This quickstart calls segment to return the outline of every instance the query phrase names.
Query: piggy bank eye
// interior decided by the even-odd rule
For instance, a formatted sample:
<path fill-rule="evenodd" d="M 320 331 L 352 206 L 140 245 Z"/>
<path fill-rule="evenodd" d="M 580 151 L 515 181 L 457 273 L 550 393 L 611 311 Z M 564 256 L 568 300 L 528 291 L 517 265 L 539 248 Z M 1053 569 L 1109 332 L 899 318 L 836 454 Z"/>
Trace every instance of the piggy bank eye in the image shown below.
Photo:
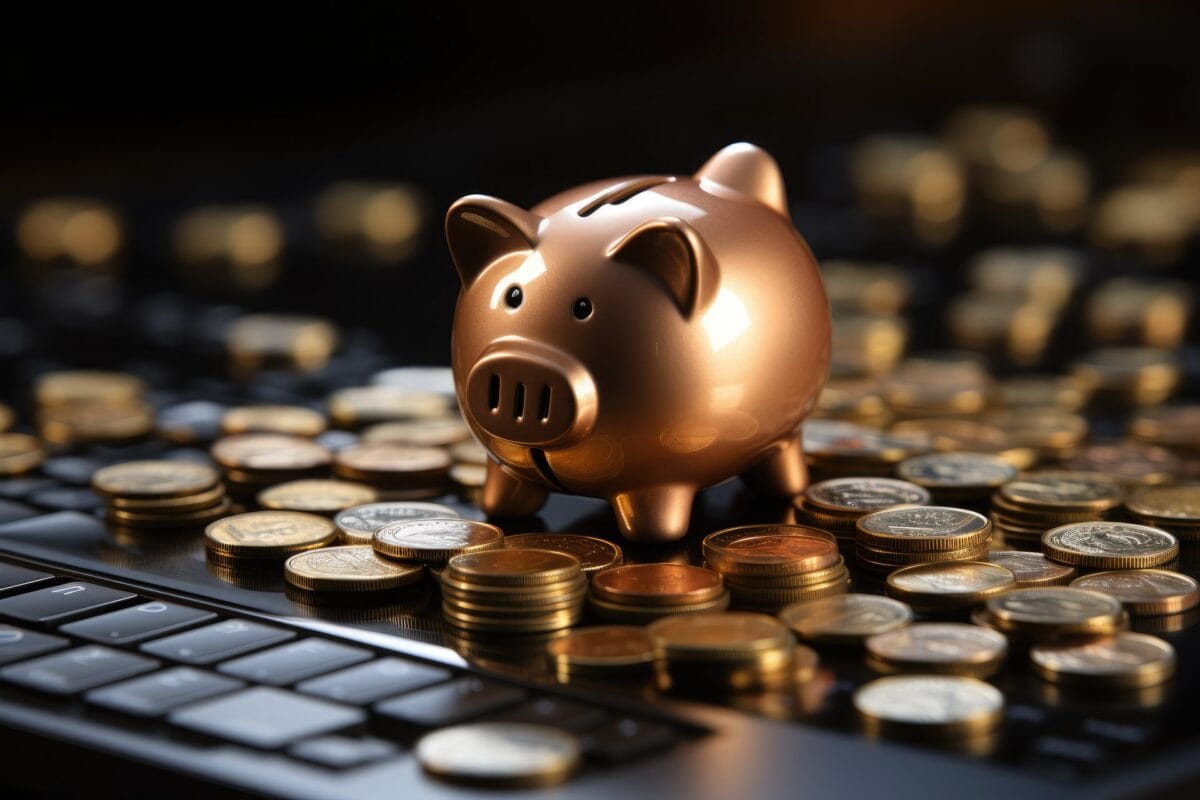
<path fill-rule="evenodd" d="M 591 316 L 593 312 L 593 307 L 591 301 L 585 297 L 581 297 L 575 301 L 572 311 L 575 318 L 579 320 L 584 320 Z"/>
<path fill-rule="evenodd" d="M 505 294 L 505 301 L 507 306 L 512 309 L 518 308 L 521 304 L 523 300 L 523 290 L 518 286 L 514 285 L 507 290 Z"/>

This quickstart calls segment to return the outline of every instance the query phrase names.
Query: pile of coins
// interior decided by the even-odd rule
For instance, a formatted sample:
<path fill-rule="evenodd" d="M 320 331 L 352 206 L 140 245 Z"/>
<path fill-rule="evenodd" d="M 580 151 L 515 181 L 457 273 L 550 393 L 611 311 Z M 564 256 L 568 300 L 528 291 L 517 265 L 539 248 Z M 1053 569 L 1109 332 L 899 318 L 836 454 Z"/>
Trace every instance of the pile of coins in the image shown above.
<path fill-rule="evenodd" d="M 358 505 L 339 512 L 334 516 L 334 522 L 340 533 L 341 540 L 347 544 L 360 544 L 371 545 L 376 531 L 391 523 L 415 519 L 442 518 L 455 518 L 461 516 L 456 510 L 446 505 L 413 501 L 392 501 Z"/>
<path fill-rule="evenodd" d="M 674 616 L 658 620 L 646 628 L 655 650 L 657 686 L 664 691 L 718 693 L 783 687 L 794 683 L 797 669 L 810 672 L 816 667 L 816 654 L 807 648 L 796 645 L 793 635 L 779 620 L 766 615 L 746 612 L 727 612 Z"/>
<path fill-rule="evenodd" d="M 332 454 L 327 448 L 307 438 L 292 435 L 268 433 L 248 433 L 224 437 L 213 443 L 209 453 L 214 461 L 223 468 L 225 482 L 230 493 L 239 498 L 254 499 L 264 488 L 295 480 L 325 477 L 332 459 Z"/>
<path fill-rule="evenodd" d="M 1132 490 L 1125 500 L 1125 510 L 1131 521 L 1168 531 L 1185 545 L 1194 547 L 1200 543 L 1200 484 L 1178 484 L 1174 485 L 1145 487 Z"/>
<path fill-rule="evenodd" d="M 134 529 L 176 529 L 201 528 L 229 514 L 233 506 L 216 470 L 205 464 L 183 461 L 148 460 L 126 462 L 103 468 L 93 474 L 91 484 L 94 491 L 105 499 L 107 519 L 118 527 Z"/>
<path fill-rule="evenodd" d="M 646 563 L 620 566 L 597 573 L 592 579 L 587 603 L 594 616 L 603 621 L 624 624 L 645 624 L 663 617 L 724 610 L 730 606 L 730 596 L 720 573 L 703 567 L 670 563 Z"/>
<path fill-rule="evenodd" d="M 857 520 L 866 514 L 899 506 L 926 505 L 932 500 L 929 491 L 909 482 L 890 478 L 849 477 L 826 480 L 813 484 L 793 503 L 797 522 L 830 532 L 846 553 L 853 549 L 857 535 Z"/>
<path fill-rule="evenodd" d="M 731 595 L 731 603 L 737 607 L 774 611 L 789 603 L 826 597 L 847 592 L 849 574 L 834 538 L 823 531 L 792 525 L 746 525 L 714 532 L 703 540 L 702 549 L 706 565 L 721 574 Z"/>
<path fill-rule="evenodd" d="M 1041 548 L 1042 536 L 1048 529 L 1071 523 L 1107 519 L 1121 503 L 1122 491 L 1117 484 L 1101 475 L 1059 471 L 1044 471 L 1031 474 L 1003 485 L 992 497 L 991 515 L 996 531 L 1002 535 L 1005 544 L 1016 549 L 1036 550 Z"/>
<path fill-rule="evenodd" d="M 985 503 L 997 488 L 1017 477 L 1017 468 L 1004 457 L 995 454 L 970 452 L 934 453 L 907 459 L 899 464 L 896 471 L 897 476 L 929 491 L 935 503 L 974 506 Z"/>
<path fill-rule="evenodd" d="M 453 556 L 448 562 L 440 578 L 445 620 L 454 627 L 473 633 L 535 634 L 561 630 L 575 626 L 582 617 L 587 584 L 578 559 L 565 553 L 533 549 L 493 549 Z"/>
<path fill-rule="evenodd" d="M 921 622 L 870 637 L 864 642 L 868 667 L 881 674 L 907 673 L 950 674 L 979 678 L 987 678 L 999 672 L 1009 648 L 1005 636 L 993 630 L 975 625 L 953 622 Z"/>
<path fill-rule="evenodd" d="M 918 506 L 875 512 L 861 517 L 857 523 L 856 557 L 860 568 L 874 575 L 885 576 L 900 568 L 916 564 L 958 561 L 975 561 L 985 558 L 990 544 L 992 525 L 984 515 L 964 509 L 941 506 Z"/>
<path fill-rule="evenodd" d="M 143 399 L 147 387 L 140 378 L 126 373 L 83 370 L 46 373 L 39 377 L 35 386 L 36 420 L 39 437 L 46 442 L 63 446 L 94 443 L 118 443 L 138 440 L 152 433 L 155 427 L 154 409 Z"/>

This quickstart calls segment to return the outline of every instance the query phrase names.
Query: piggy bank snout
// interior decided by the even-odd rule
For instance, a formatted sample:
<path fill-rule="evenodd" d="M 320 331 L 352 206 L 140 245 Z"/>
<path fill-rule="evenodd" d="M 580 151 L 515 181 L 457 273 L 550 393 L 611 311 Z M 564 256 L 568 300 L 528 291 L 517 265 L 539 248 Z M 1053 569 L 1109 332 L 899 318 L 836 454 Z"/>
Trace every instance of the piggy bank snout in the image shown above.
<path fill-rule="evenodd" d="M 524 341 L 509 342 L 501 341 L 489 347 L 470 370 L 466 379 L 465 410 L 485 432 L 517 445 L 543 448 L 565 445 L 584 438 L 594 426 L 597 410 L 596 389 L 591 376 L 584 366 L 568 354 L 540 343 Z"/>

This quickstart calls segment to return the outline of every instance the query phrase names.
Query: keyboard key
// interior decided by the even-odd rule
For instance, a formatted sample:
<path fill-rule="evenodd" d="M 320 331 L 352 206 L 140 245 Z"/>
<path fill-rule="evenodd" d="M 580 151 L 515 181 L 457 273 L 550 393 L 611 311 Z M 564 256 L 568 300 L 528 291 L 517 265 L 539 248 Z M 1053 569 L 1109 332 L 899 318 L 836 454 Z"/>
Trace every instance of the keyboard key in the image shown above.
<path fill-rule="evenodd" d="M 50 652 L 67 646 L 70 642 L 63 638 L 26 630 L 12 626 L 0 625 L 0 664 L 6 664 Z"/>
<path fill-rule="evenodd" d="M 293 638 L 295 634 L 289 631 L 264 625 L 247 620 L 231 619 L 186 632 L 155 640 L 141 646 L 144 652 L 181 662 L 198 665 L 209 664 Z"/>
<path fill-rule="evenodd" d="M 177 667 L 90 691 L 84 698 L 90 703 L 137 716 L 151 717 L 160 716 L 180 706 L 239 689 L 245 685 L 242 681 L 189 667 Z"/>
<path fill-rule="evenodd" d="M 377 713 L 391 720 L 413 727 L 439 727 L 454 724 L 515 705 L 526 699 L 527 693 L 523 689 L 474 677 L 466 677 L 407 694 L 377 703 L 373 708 Z"/>
<path fill-rule="evenodd" d="M 359 705 L 369 704 L 380 699 L 445 681 L 452 677 L 450 670 L 418 662 L 388 657 L 300 683 L 297 687 L 300 691 L 338 701 Z"/>
<path fill-rule="evenodd" d="M 27 505 L 7 500 L 0 499 L 0 524 L 5 524 L 18 521 L 36 516 L 41 513 Z"/>
<path fill-rule="evenodd" d="M 168 718 L 174 724 L 195 731 L 265 749 L 278 748 L 295 741 L 360 725 L 366 720 L 366 714 L 360 709 L 331 703 L 271 687 L 256 687 L 194 705 L 172 712 Z"/>
<path fill-rule="evenodd" d="M 103 499 L 89 489 L 73 488 L 64 486 L 41 490 L 30 495 L 26 499 L 30 504 L 53 511 L 63 511 L 86 512 L 101 508 L 104 504 Z"/>
<path fill-rule="evenodd" d="M 81 620 L 62 626 L 60 630 L 68 634 L 93 641 L 116 644 L 127 644 L 217 618 L 215 613 L 176 604 L 152 601 L 135 606 Z"/>
<path fill-rule="evenodd" d="M 352 737 L 331 735 L 307 740 L 293 745 L 288 752 L 294 757 L 329 768 L 344 769 L 387 758 L 398 753 L 400 748 L 388 741 L 372 737 Z"/>
<path fill-rule="evenodd" d="M 607 761 L 618 762 L 645 755 L 672 745 L 676 739 L 676 733 L 665 724 L 626 717 L 614 721 L 583 736 L 583 747 L 587 754 Z"/>
<path fill-rule="evenodd" d="M 35 570 L 2 562 L 0 562 L 0 593 L 7 593 L 30 588 L 49 581 L 53 579 L 53 575 Z"/>
<path fill-rule="evenodd" d="M 1084 733 L 1095 737 L 1128 746 L 1134 746 L 1145 744 L 1150 737 L 1149 731 L 1137 725 L 1095 718 L 1088 718 L 1083 720 L 1081 727 Z"/>
<path fill-rule="evenodd" d="M 52 694 L 72 694 L 134 676 L 157 668 L 159 664 L 155 660 L 97 645 L 89 645 L 64 652 L 8 666 L 0 670 L 0 679 Z"/>
<path fill-rule="evenodd" d="M 364 661 L 372 657 L 371 651 L 316 638 L 310 638 L 288 644 L 221 664 L 218 671 L 256 682 L 274 685 L 286 685 L 307 678 Z"/>
<path fill-rule="evenodd" d="M 607 719 L 606 713 L 600 708 L 561 698 L 549 697 L 539 697 L 530 702 L 502 712 L 488 719 L 495 721 L 548 725 L 575 732 L 583 731 L 603 724 Z"/>
<path fill-rule="evenodd" d="M 80 581 L 75 581 L 32 591 L 0 600 L 0 615 L 26 622 L 47 625 L 127 602 L 136 598 L 134 594 Z"/>

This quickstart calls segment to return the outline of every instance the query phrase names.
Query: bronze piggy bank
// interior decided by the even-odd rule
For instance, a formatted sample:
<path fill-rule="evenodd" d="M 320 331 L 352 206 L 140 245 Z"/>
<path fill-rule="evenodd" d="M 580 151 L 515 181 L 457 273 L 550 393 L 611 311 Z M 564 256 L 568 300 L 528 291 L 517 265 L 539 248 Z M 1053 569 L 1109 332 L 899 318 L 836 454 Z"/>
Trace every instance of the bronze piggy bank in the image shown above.
<path fill-rule="evenodd" d="M 686 535 L 695 492 L 738 474 L 759 490 L 788 497 L 804 490 L 807 478 L 799 430 L 825 380 L 830 358 L 830 312 L 816 261 L 789 219 L 781 174 L 770 154 L 749 144 L 734 144 L 718 152 L 693 176 L 641 176 L 593 182 L 559 194 L 528 210 L 488 196 L 471 195 L 454 202 L 446 217 L 447 242 L 462 283 L 453 327 L 452 362 L 458 399 L 470 427 L 491 454 L 481 504 L 491 516 L 521 516 L 538 510 L 551 490 L 605 498 L 611 503 L 624 536 L 638 541 L 669 541 Z"/>

